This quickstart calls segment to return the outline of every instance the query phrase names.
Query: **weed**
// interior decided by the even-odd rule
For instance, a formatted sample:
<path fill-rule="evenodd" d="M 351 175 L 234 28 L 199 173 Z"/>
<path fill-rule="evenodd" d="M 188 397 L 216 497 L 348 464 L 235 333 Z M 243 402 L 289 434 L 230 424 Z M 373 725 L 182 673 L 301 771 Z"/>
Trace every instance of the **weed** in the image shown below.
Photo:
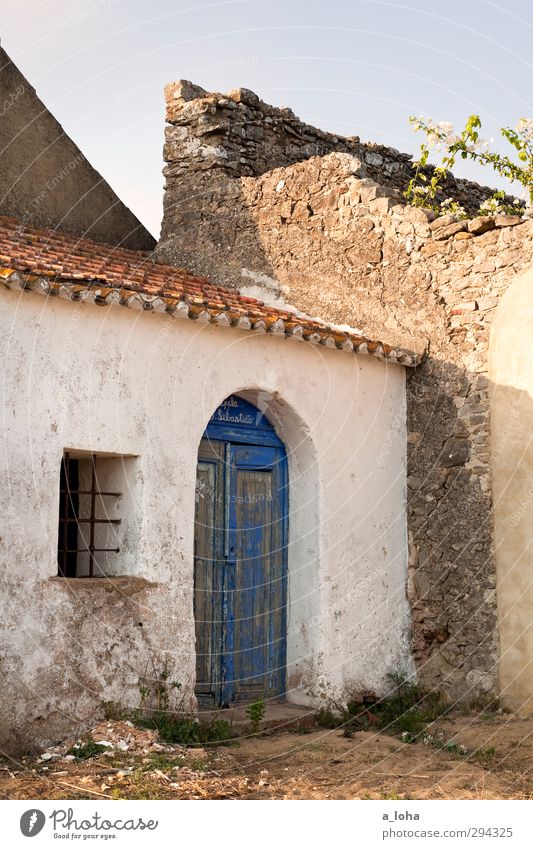
<path fill-rule="evenodd" d="M 232 737 L 232 730 L 230 724 L 226 721 L 216 717 L 208 721 L 200 721 L 193 715 L 169 713 L 158 713 L 150 718 L 138 718 L 136 723 L 142 727 L 156 729 L 160 736 L 165 742 L 179 744 L 187 746 L 200 746 L 222 744 L 228 742 Z"/>
<path fill-rule="evenodd" d="M 97 755 L 109 750 L 109 748 L 105 746 L 95 742 L 93 738 L 90 735 L 83 744 L 76 744 L 66 753 L 75 756 L 77 760 L 86 760 Z"/>
<path fill-rule="evenodd" d="M 163 772 L 172 770 L 176 768 L 184 766 L 185 761 L 183 756 L 172 756 L 162 753 L 153 753 L 148 756 L 147 762 L 143 767 L 143 771 L 159 770 Z"/>
<path fill-rule="evenodd" d="M 503 711 L 502 710 L 499 699 L 488 694 L 484 694 L 478 693 L 468 702 L 467 709 L 469 712 L 478 714 L 482 718 L 493 718 Z"/>
<path fill-rule="evenodd" d="M 372 706 L 372 714 L 376 717 L 381 728 L 402 735 L 402 739 L 411 742 L 419 739 L 424 733 L 427 725 L 450 710 L 448 705 L 444 703 L 438 693 L 433 692 L 425 693 L 413 682 L 402 674 L 393 674 L 389 676 L 394 689 L 391 695 Z"/>
<path fill-rule="evenodd" d="M 449 754 L 460 756 L 462 757 L 468 754 L 466 747 L 451 740 L 444 741 L 438 739 L 434 739 L 430 741 L 434 746 Z"/>
<path fill-rule="evenodd" d="M 112 788 L 111 793 L 112 797 L 116 799 L 161 799 L 161 790 L 160 786 L 146 775 L 141 768 L 133 773 L 130 778 L 132 784 L 126 788 Z"/>
<path fill-rule="evenodd" d="M 319 709 L 315 715 L 315 722 L 319 727 L 327 729 L 334 729 L 339 727 L 345 722 L 343 715 L 335 712 L 330 708 L 323 707 Z"/>
<path fill-rule="evenodd" d="M 131 766 L 132 762 L 135 763 L 140 760 L 140 756 L 136 755 L 129 751 L 122 751 L 115 749 L 106 749 L 106 765 L 112 768 L 122 769 Z"/>
<path fill-rule="evenodd" d="M 232 738 L 232 727 L 225 720 L 215 717 L 208 721 L 200 721 L 193 715 L 184 710 L 183 697 L 180 682 L 171 679 L 169 671 L 165 669 L 149 678 L 145 677 L 145 681 L 139 686 L 140 700 L 139 706 L 131 715 L 132 721 L 138 726 L 155 730 L 164 742 L 192 746 L 223 744 Z"/>
<path fill-rule="evenodd" d="M 469 752 L 465 746 L 452 740 L 444 740 L 427 735 L 423 742 L 428 743 L 449 754 L 459 757 L 463 757 L 468 756 L 468 759 L 476 762 L 483 767 L 488 768 L 494 766 L 496 758 L 496 751 L 495 747 L 481 747 Z"/>
<path fill-rule="evenodd" d="M 425 693 L 404 674 L 394 673 L 389 676 L 391 683 L 391 694 L 372 703 L 366 699 L 362 704 L 360 699 L 349 700 L 346 706 L 334 705 L 334 710 L 330 707 L 320 709 L 315 716 L 316 725 L 326 728 L 344 727 L 344 736 L 351 737 L 355 731 L 366 730 L 373 727 L 399 735 L 404 742 L 414 742 L 419 740 L 424 733 L 427 725 L 443 715 L 449 708 L 435 692 Z"/>
<path fill-rule="evenodd" d="M 381 798 L 384 800 L 403 800 L 403 796 L 400 796 L 395 790 L 391 790 L 391 791 L 381 793 Z"/>
<path fill-rule="evenodd" d="M 201 721 L 195 716 L 184 710 L 183 697 L 180 693 L 182 685 L 177 681 L 171 680 L 168 669 L 158 672 L 154 669 L 152 676 L 146 676 L 139 686 L 139 706 L 131 711 L 114 702 L 105 702 L 104 707 L 106 719 L 128 719 L 138 727 L 151 729 L 157 731 L 161 739 L 168 743 L 180 744 L 186 746 L 197 746 L 225 744 L 233 739 L 232 728 L 228 722 L 216 716 L 208 721 Z"/>
<path fill-rule="evenodd" d="M 476 761 L 480 765 L 487 768 L 494 766 L 497 759 L 497 755 L 495 747 L 477 748 L 472 754 L 472 759 Z"/>
<path fill-rule="evenodd" d="M 197 758 L 199 759 L 189 760 L 186 765 L 193 771 L 200 772 L 204 772 L 209 770 L 210 766 L 209 762 L 205 759 Z"/>
<path fill-rule="evenodd" d="M 246 714 L 250 722 L 251 728 L 253 733 L 256 734 L 259 732 L 260 726 L 264 718 L 266 710 L 265 701 L 263 698 L 259 698 L 246 707 Z"/>

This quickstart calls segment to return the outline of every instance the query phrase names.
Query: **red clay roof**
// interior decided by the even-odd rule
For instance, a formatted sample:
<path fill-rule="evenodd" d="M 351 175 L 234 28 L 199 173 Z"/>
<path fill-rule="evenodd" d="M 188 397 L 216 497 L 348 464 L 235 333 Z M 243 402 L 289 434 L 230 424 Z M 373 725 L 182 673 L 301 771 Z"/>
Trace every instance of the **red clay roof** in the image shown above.
<path fill-rule="evenodd" d="M 401 348 L 396 348 L 291 311 L 267 306 L 262 301 L 240 295 L 238 291 L 215 284 L 205 278 L 192 275 L 182 269 L 157 262 L 150 253 L 113 247 L 67 234 L 25 226 L 16 219 L 0 216 L 0 276 L 7 285 L 18 284 L 23 288 L 77 300 L 91 300 L 99 304 L 120 303 L 124 305 L 176 314 L 224 325 L 301 338 L 314 343 L 372 355 L 409 366 L 416 366 L 421 360 L 421 356 Z"/>

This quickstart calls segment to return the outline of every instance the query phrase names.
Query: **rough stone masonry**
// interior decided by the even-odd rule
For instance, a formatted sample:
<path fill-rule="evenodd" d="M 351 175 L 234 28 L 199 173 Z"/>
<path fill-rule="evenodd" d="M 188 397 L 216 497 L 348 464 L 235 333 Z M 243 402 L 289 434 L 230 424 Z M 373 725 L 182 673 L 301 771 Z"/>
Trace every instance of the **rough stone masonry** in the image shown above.
<path fill-rule="evenodd" d="M 225 95 L 208 93 L 185 80 L 167 86 L 166 187 L 163 228 L 157 254 L 174 263 L 272 302 L 281 301 L 334 322 L 349 322 L 391 342 L 428 350 L 427 361 L 410 376 L 408 384 L 408 494 L 410 569 L 409 596 L 413 613 L 413 648 L 421 682 L 444 692 L 451 699 L 473 700 L 495 693 L 498 655 L 491 506 L 487 358 L 490 327 L 496 305 L 516 275 L 533 263 L 533 220 L 507 215 L 460 220 L 405 205 L 400 196 L 411 175 L 410 157 L 390 148 L 361 142 L 358 137 L 340 138 L 301 123 L 290 110 L 270 107 L 244 88 Z M 473 213 L 494 190 L 450 176 L 443 190 Z"/>

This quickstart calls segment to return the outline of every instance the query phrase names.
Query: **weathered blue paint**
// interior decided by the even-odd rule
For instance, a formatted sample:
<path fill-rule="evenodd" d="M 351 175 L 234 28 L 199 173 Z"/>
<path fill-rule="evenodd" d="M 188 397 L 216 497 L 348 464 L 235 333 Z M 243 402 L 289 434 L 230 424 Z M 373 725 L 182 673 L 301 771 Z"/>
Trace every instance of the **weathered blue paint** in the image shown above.
<path fill-rule="evenodd" d="M 207 500 L 198 506 L 196 523 L 195 616 L 204 618 L 197 622 L 198 682 L 197 691 L 199 699 L 222 705 L 264 697 L 283 696 L 285 689 L 287 577 L 287 531 L 288 483 L 286 455 L 283 444 L 266 418 L 251 404 L 233 395 L 216 411 L 207 428 L 199 450 L 199 472 L 204 484 L 217 492 L 205 493 Z M 206 474 L 210 463 L 214 463 L 218 471 Z M 213 528 L 203 528 L 209 514 Z"/>
<path fill-rule="evenodd" d="M 209 421 L 204 434 L 204 438 L 231 442 L 278 446 L 284 448 L 283 444 L 272 425 L 261 411 L 252 404 L 244 399 L 234 395 L 228 397 L 217 409 Z"/>

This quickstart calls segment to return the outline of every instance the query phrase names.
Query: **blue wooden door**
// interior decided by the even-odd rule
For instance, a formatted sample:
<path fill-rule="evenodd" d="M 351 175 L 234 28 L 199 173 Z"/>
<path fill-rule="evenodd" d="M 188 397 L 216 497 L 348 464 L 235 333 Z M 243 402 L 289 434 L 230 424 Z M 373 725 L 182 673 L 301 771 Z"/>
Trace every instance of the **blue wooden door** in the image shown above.
<path fill-rule="evenodd" d="M 252 405 L 237 399 L 241 415 L 244 403 L 243 429 L 235 434 L 235 421 L 218 428 L 209 427 L 199 449 L 195 535 L 195 608 L 197 664 L 197 695 L 201 704 L 224 705 L 263 698 L 282 697 L 285 691 L 287 574 L 287 467 L 285 451 L 271 424 L 250 428 L 249 416 Z M 254 424 L 258 423 L 259 411 L 252 407 Z"/>

